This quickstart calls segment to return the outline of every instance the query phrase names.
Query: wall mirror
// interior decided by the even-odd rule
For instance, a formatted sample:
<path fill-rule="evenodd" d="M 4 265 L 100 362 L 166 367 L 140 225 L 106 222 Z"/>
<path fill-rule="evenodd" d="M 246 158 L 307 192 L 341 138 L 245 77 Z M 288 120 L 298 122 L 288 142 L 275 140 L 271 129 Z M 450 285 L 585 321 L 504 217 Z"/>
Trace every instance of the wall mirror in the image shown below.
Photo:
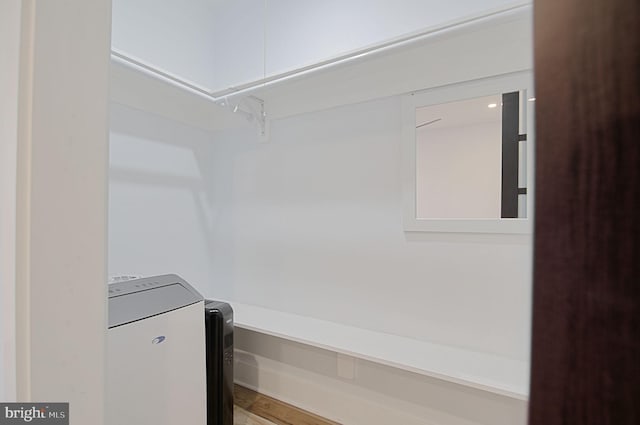
<path fill-rule="evenodd" d="M 533 150 L 534 140 L 532 75 L 528 72 L 514 74 L 469 82 L 412 93 L 403 98 L 404 229 L 410 231 L 503 233 L 531 233 L 533 199 Z"/>

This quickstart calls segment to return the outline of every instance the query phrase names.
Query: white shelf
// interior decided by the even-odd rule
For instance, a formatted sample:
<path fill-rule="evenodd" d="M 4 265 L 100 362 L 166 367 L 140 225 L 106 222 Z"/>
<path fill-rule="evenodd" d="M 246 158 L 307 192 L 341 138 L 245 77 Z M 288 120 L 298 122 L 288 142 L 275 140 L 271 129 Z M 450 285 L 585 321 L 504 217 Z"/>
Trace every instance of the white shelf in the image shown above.
<path fill-rule="evenodd" d="M 521 400 L 528 400 L 529 363 L 485 353 L 476 352 L 363 329 L 308 317 L 276 311 L 252 305 L 232 302 L 236 327 L 290 340 L 344 354 L 424 375 Z"/>

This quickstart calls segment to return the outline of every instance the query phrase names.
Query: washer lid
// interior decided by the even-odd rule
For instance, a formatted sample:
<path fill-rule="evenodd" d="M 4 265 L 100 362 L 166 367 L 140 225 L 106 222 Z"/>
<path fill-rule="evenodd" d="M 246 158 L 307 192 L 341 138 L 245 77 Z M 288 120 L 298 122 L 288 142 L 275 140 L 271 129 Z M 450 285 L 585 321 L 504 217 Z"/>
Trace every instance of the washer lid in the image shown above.
<path fill-rule="evenodd" d="M 176 275 L 165 275 L 120 282 L 109 285 L 109 328 L 115 327 L 161 314 L 203 301 L 203 297 L 185 281 Z"/>

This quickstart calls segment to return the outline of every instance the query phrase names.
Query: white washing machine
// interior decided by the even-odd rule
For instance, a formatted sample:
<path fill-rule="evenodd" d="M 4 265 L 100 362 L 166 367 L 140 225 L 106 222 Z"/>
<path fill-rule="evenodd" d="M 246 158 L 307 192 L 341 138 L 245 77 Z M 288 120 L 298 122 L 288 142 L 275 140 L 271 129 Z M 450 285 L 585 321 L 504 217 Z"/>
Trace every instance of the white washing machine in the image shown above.
<path fill-rule="evenodd" d="M 106 425 L 206 425 L 207 419 L 206 404 L 206 363 L 204 317 L 204 301 L 201 295 L 185 281 L 176 275 L 164 275 L 109 284 L 109 324 L 107 342 L 107 376 Z"/>

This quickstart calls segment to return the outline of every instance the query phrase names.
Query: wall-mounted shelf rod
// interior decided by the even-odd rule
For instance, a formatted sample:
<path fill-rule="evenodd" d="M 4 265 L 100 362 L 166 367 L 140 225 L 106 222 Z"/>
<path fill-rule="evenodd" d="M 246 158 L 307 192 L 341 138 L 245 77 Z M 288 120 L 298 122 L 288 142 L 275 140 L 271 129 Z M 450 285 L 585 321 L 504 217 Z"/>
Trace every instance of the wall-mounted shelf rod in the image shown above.
<path fill-rule="evenodd" d="M 224 96 L 220 97 L 214 96 L 209 89 L 201 87 L 195 84 L 173 75 L 156 67 L 150 65 L 141 60 L 134 58 L 115 49 L 111 49 L 111 60 L 114 62 L 135 70 L 151 77 L 162 81 L 214 102 L 218 102 L 224 99 Z"/>
<path fill-rule="evenodd" d="M 213 92 L 213 96 L 234 96 L 285 82 L 289 80 L 326 70 L 343 65 L 365 60 L 370 57 L 429 40 L 444 36 L 472 31 L 479 27 L 489 24 L 506 21 L 531 11 L 532 2 L 528 0 L 506 8 L 472 16 L 465 19 L 434 27 L 357 50 L 304 67 L 299 68 L 245 84 Z"/>
<path fill-rule="evenodd" d="M 438 37 L 473 30 L 478 27 L 489 23 L 494 24 L 498 21 L 503 21 L 512 19 L 530 11 L 531 7 L 531 1 L 525 1 L 505 9 L 497 10 L 415 33 L 329 59 L 315 64 L 265 78 L 241 85 L 214 92 L 209 89 L 183 79 L 168 72 L 148 64 L 141 60 L 114 49 L 110 52 L 113 61 L 137 70 L 190 92 L 218 103 L 239 96 L 247 96 L 259 89 L 282 83 L 286 81 L 333 68 L 338 66 L 363 60 L 369 57 Z"/>
<path fill-rule="evenodd" d="M 111 59 L 115 62 L 154 78 L 167 83 L 213 102 L 220 106 L 230 109 L 233 113 L 237 113 L 244 116 L 249 121 L 255 121 L 259 127 L 259 133 L 261 137 L 266 137 L 267 130 L 266 117 L 263 100 L 247 93 L 242 99 L 230 101 L 227 96 L 214 96 L 209 89 L 204 88 L 175 76 L 170 73 L 151 66 L 140 60 L 131 57 L 112 48 L 111 53 Z M 241 107 L 241 103 L 246 107 Z"/>

